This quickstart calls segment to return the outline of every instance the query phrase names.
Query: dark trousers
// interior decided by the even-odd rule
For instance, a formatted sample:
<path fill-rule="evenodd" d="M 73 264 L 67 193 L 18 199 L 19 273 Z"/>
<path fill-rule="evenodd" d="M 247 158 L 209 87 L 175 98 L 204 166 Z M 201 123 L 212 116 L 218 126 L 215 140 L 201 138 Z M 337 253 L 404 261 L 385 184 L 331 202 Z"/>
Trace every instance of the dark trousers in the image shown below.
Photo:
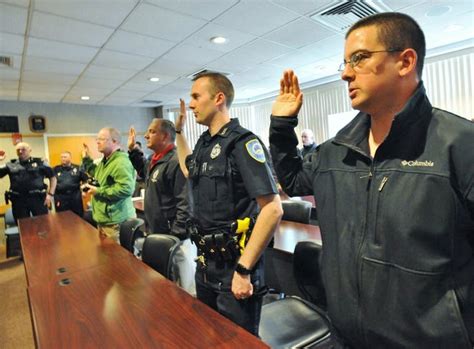
<path fill-rule="evenodd" d="M 201 263 L 198 262 L 196 273 L 196 288 L 197 298 L 224 316 L 258 337 L 258 331 L 260 319 L 262 303 L 262 295 L 258 294 L 246 299 L 240 300 L 236 299 L 231 291 L 231 284 L 235 267 L 235 262 L 231 263 L 218 263 L 208 260 L 207 267 L 203 269 Z M 261 261 L 256 271 L 251 277 L 255 295 L 260 290 L 263 285 L 263 270 Z"/>
<path fill-rule="evenodd" d="M 60 212 L 70 210 L 72 211 L 81 217 L 83 217 L 83 209 L 82 196 L 80 190 L 78 190 L 67 194 L 59 194 L 55 195 L 55 207 L 57 212 Z"/>
<path fill-rule="evenodd" d="M 46 214 L 48 213 L 48 208 L 44 205 L 45 195 L 34 195 L 30 196 L 23 196 L 12 199 L 12 212 L 15 219 L 18 224 L 18 219 L 29 217 L 30 215 L 35 216 Z"/>

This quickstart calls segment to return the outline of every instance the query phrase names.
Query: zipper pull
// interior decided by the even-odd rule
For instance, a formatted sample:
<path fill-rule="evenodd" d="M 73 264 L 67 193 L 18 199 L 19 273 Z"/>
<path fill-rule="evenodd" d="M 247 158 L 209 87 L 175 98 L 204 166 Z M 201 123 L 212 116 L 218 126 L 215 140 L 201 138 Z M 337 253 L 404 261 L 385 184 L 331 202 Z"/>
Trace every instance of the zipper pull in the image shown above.
<path fill-rule="evenodd" d="M 369 178 L 369 181 L 372 177 L 372 173 L 370 170 L 369 173 L 366 175 L 360 177 L 360 179 Z"/>
<path fill-rule="evenodd" d="M 385 185 L 388 180 L 388 177 L 386 176 L 384 176 L 378 189 L 378 190 L 380 193 L 383 189 Z"/>

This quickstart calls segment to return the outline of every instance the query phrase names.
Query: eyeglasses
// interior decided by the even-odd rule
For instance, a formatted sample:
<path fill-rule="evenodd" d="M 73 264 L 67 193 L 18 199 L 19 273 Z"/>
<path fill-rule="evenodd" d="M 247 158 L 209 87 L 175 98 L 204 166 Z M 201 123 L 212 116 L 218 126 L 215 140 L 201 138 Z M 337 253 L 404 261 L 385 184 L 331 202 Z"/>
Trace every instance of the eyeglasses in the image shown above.
<path fill-rule="evenodd" d="M 372 54 L 384 52 L 391 53 L 404 51 L 400 49 L 389 49 L 389 50 L 367 51 L 363 51 L 355 53 L 350 57 L 349 61 L 343 60 L 345 61 L 339 65 L 338 71 L 340 72 L 344 71 L 346 65 L 349 64 L 352 69 L 354 69 L 365 59 L 370 58 Z"/>

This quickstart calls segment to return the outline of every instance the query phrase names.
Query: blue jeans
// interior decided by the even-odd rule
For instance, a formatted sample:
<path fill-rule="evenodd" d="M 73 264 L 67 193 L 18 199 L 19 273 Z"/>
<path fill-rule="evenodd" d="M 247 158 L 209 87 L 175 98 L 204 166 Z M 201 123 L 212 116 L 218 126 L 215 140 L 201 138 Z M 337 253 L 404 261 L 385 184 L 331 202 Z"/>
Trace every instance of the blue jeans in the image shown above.
<path fill-rule="evenodd" d="M 195 277 L 197 298 L 224 316 L 237 324 L 256 336 L 258 336 L 258 332 L 262 303 L 262 294 L 255 294 L 260 290 L 264 283 L 263 276 L 263 265 L 262 261 L 259 262 L 255 272 L 252 274 L 251 279 L 254 289 L 254 295 L 249 298 L 240 300 L 236 299 L 231 291 L 231 284 L 235 268 L 236 262 L 226 263 L 217 263 L 208 259 L 206 262 L 207 266 L 204 269 L 199 261 L 198 263 Z"/>

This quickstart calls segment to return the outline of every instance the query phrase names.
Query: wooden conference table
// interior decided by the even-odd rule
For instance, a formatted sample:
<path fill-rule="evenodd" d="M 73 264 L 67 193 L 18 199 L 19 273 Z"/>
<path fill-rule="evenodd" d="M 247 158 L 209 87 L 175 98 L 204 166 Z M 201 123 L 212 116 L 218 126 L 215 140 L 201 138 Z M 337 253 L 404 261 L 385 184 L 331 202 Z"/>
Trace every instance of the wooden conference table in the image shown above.
<path fill-rule="evenodd" d="M 19 220 L 24 262 L 28 283 L 28 293 L 36 343 L 39 348 L 232 348 L 240 347 L 257 348 L 268 348 L 266 344 L 261 341 L 191 296 L 109 239 L 99 237 L 97 230 L 71 212 L 63 212 Z"/>

